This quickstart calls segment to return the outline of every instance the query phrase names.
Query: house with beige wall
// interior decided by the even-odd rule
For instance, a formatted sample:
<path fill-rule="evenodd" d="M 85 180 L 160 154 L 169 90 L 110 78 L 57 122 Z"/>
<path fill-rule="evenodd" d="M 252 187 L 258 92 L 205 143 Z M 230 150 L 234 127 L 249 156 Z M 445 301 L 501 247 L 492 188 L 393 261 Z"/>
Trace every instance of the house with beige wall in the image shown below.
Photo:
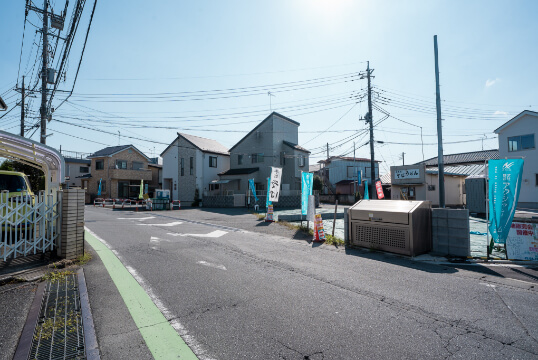
<path fill-rule="evenodd" d="M 227 148 L 215 140 L 205 138 L 183 133 L 177 133 L 177 137 L 170 144 L 160 155 L 163 159 L 162 178 L 162 184 L 164 189 L 170 190 L 171 198 L 182 202 L 182 206 L 190 206 L 194 201 L 197 189 L 200 200 L 204 192 L 208 192 L 218 185 L 218 174 L 229 169 L 230 163 L 230 157 Z"/>
<path fill-rule="evenodd" d="M 152 170 L 148 168 L 149 162 L 149 158 L 133 145 L 123 145 L 108 147 L 100 150 L 88 157 L 91 161 L 91 177 L 85 180 L 87 191 L 91 202 L 97 196 L 100 179 L 101 181 L 101 197 L 106 198 L 126 198 L 137 199 L 140 191 L 141 179 L 146 183 L 152 182 Z"/>

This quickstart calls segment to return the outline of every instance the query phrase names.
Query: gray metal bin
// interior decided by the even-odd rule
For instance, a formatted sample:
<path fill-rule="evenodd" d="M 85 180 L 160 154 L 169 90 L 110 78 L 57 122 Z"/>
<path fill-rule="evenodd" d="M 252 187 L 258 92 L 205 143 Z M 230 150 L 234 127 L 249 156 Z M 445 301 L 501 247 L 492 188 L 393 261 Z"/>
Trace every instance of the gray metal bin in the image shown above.
<path fill-rule="evenodd" d="M 361 200 L 349 209 L 349 225 L 350 245 L 369 248 L 406 255 L 413 256 L 431 251 L 431 201 L 378 200 Z"/>

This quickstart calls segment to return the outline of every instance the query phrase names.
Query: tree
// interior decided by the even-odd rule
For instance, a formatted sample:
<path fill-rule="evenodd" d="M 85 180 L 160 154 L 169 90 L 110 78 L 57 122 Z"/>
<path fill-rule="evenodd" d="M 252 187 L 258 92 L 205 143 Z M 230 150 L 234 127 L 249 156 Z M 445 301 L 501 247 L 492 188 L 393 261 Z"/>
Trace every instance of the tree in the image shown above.
<path fill-rule="evenodd" d="M 313 179 L 313 190 L 316 190 L 321 191 L 322 189 L 322 181 L 320 177 L 321 176 L 315 175 Z"/>
<path fill-rule="evenodd" d="M 0 166 L 0 170 L 9 171 L 15 171 L 23 173 L 27 175 L 30 182 L 31 189 L 35 193 L 41 190 L 45 190 L 45 177 L 43 171 L 26 164 L 15 161 L 9 160 L 4 160 Z"/>

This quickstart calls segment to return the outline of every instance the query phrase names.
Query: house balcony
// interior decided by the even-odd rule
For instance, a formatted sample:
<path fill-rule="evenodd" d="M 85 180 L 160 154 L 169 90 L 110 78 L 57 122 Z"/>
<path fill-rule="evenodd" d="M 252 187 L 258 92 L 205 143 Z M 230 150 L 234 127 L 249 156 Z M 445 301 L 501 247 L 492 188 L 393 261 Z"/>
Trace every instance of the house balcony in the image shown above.
<path fill-rule="evenodd" d="M 152 181 L 152 170 L 142 170 L 120 169 L 110 169 L 109 176 L 111 179 L 126 180 L 137 180 Z"/>

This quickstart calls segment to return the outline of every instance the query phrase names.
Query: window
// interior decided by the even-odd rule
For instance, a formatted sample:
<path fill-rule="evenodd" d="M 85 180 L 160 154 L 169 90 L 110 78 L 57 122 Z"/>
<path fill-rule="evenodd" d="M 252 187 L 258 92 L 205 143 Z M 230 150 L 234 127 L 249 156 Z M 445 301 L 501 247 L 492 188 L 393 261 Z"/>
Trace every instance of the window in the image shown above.
<path fill-rule="evenodd" d="M 209 190 L 211 191 L 215 190 L 219 190 L 220 188 L 220 184 L 209 184 Z"/>
<path fill-rule="evenodd" d="M 127 161 L 121 160 L 116 160 L 116 169 L 127 169 Z"/>
<path fill-rule="evenodd" d="M 428 191 L 435 191 L 435 185 L 428 185 Z"/>
<path fill-rule="evenodd" d="M 122 181 L 118 182 L 118 197 L 121 198 L 128 198 L 129 196 L 129 182 L 127 181 Z"/>
<path fill-rule="evenodd" d="M 104 161 L 102 160 L 97 160 L 95 163 L 95 169 L 98 170 L 103 170 L 104 168 Z"/>
<path fill-rule="evenodd" d="M 356 179 L 357 177 L 357 168 L 353 166 L 347 166 L 347 178 L 350 179 Z"/>
<path fill-rule="evenodd" d="M 244 155 L 240 154 L 238 156 L 238 165 L 242 165 L 243 163 L 243 156 Z"/>
<path fill-rule="evenodd" d="M 193 175 L 194 171 L 194 161 L 193 157 L 190 157 L 190 175 Z"/>
<path fill-rule="evenodd" d="M 530 134 L 528 135 L 516 136 L 508 138 L 508 151 L 511 152 L 525 150 L 530 149 L 534 149 L 535 145 L 534 134 Z"/>
<path fill-rule="evenodd" d="M 217 157 L 211 156 L 209 156 L 209 167 L 211 167 L 216 168 L 217 166 Z"/>
<path fill-rule="evenodd" d="M 82 173 L 89 173 L 89 167 L 85 166 L 81 166 L 79 169 L 79 172 Z"/>
<path fill-rule="evenodd" d="M 143 163 L 141 162 L 133 162 L 132 165 L 132 169 L 135 170 L 142 170 L 143 168 Z"/>
<path fill-rule="evenodd" d="M 364 178 L 370 180 L 371 172 L 371 167 L 366 167 L 365 170 Z M 377 179 L 379 176 L 379 172 L 377 167 L 375 167 L 375 178 Z"/>
<path fill-rule="evenodd" d="M 184 176 L 184 158 L 181 158 L 181 176 Z"/>
<path fill-rule="evenodd" d="M 299 155 L 299 167 L 304 167 L 305 165 L 305 156 L 303 155 Z"/>
<path fill-rule="evenodd" d="M 264 154 L 262 153 L 258 153 L 256 154 L 252 154 L 251 157 L 252 163 L 263 163 L 264 161 Z"/>

